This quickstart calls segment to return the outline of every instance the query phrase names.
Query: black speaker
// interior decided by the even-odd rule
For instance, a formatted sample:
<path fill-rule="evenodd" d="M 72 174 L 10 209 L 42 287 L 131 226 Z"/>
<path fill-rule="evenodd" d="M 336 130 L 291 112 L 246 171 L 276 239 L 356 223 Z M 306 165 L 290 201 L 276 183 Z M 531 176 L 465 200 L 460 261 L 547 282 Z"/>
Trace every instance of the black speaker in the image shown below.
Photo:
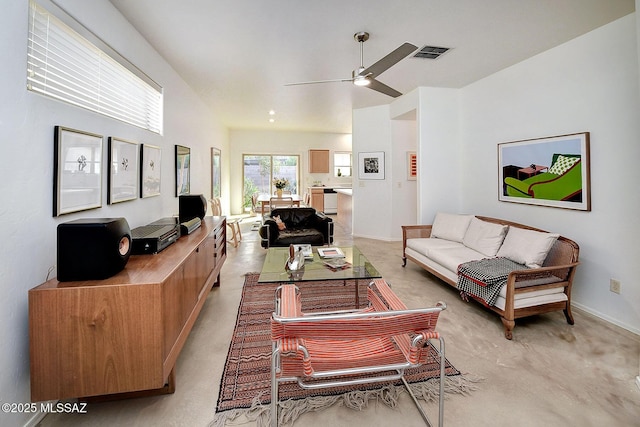
<path fill-rule="evenodd" d="M 205 196 L 201 195 L 179 195 L 179 222 L 182 223 L 197 217 L 203 219 L 207 210 L 207 202 Z"/>
<path fill-rule="evenodd" d="M 100 219 L 92 218 L 90 219 L 80 219 L 60 224 L 57 228 L 57 280 L 64 281 L 98 280 L 109 278 L 125 268 L 131 253 L 131 231 L 128 223 L 125 218 L 116 218 Z"/>

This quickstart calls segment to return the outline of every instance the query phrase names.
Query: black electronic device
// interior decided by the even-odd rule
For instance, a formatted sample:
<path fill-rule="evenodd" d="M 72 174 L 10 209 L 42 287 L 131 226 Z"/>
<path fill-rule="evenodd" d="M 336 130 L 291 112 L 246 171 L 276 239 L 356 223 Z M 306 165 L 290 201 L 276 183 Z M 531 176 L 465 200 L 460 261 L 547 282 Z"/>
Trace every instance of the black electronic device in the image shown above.
<path fill-rule="evenodd" d="M 201 219 L 196 217 L 188 221 L 184 222 L 180 224 L 181 235 L 186 235 L 190 234 L 201 226 Z"/>
<path fill-rule="evenodd" d="M 179 225 L 173 217 L 168 219 L 159 220 L 150 224 L 134 228 L 131 232 L 133 241 L 132 248 L 132 253 L 137 255 L 140 254 L 152 254 L 160 252 L 176 241 L 180 236 L 180 230 Z"/>
<path fill-rule="evenodd" d="M 59 224 L 57 228 L 57 280 L 64 281 L 100 280 L 113 276 L 125 267 L 131 254 L 131 231 L 128 223 L 125 218 L 91 218 L 89 219 L 81 219 Z"/>
<path fill-rule="evenodd" d="M 201 194 L 197 195 L 179 195 L 179 222 L 183 223 L 197 217 L 201 220 L 204 218 L 207 210 L 207 202 L 205 197 Z"/>

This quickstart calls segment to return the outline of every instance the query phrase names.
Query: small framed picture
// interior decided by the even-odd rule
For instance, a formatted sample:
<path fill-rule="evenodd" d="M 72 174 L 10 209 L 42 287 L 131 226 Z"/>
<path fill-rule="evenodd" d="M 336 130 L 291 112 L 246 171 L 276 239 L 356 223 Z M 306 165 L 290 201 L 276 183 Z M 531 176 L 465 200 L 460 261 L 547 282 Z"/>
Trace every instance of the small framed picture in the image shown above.
<path fill-rule="evenodd" d="M 181 195 L 190 194 L 190 149 L 191 148 L 179 145 L 175 145 L 176 179 L 176 191 L 175 193 L 176 197 Z"/>
<path fill-rule="evenodd" d="M 102 207 L 102 158 L 103 136 L 60 126 L 55 126 L 54 141 L 54 184 L 53 213 L 54 217 L 74 212 Z"/>
<path fill-rule="evenodd" d="M 138 185 L 139 181 L 139 149 L 137 143 L 128 141 L 114 137 L 109 137 L 109 162 L 108 191 L 107 204 L 113 204 L 136 199 L 139 193 Z"/>
<path fill-rule="evenodd" d="M 221 150 L 212 146 L 211 151 L 211 190 L 212 198 L 221 197 Z"/>
<path fill-rule="evenodd" d="M 411 152 L 407 152 L 407 180 L 416 180 L 417 178 L 417 155 L 415 151 L 409 151 Z"/>
<path fill-rule="evenodd" d="M 160 147 L 146 144 L 142 144 L 141 149 L 141 197 L 144 198 L 156 196 L 160 195 L 161 187 L 161 151 Z"/>
<path fill-rule="evenodd" d="M 384 163 L 385 159 L 384 152 L 360 152 L 358 155 L 358 159 L 359 179 L 364 180 L 385 180 L 385 165 Z"/>

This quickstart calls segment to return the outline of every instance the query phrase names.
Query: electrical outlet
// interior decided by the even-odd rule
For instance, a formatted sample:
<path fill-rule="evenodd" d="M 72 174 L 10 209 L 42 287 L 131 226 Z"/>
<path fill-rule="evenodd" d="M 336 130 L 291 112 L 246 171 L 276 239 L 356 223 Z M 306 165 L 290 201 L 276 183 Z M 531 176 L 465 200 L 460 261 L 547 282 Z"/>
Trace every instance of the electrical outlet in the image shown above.
<path fill-rule="evenodd" d="M 621 285 L 620 281 L 612 278 L 611 280 L 610 278 L 610 291 L 615 293 L 620 294 L 621 292 Z"/>

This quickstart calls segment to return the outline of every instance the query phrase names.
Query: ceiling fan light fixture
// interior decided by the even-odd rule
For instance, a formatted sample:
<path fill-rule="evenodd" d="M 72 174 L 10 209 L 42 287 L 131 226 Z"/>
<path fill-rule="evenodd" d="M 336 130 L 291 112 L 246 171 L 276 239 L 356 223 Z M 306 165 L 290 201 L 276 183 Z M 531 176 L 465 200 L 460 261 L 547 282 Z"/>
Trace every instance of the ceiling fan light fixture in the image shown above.
<path fill-rule="evenodd" d="M 355 77 L 353 81 L 353 84 L 357 86 L 367 86 L 371 83 L 370 82 L 365 76 L 358 76 L 360 77 Z"/>

